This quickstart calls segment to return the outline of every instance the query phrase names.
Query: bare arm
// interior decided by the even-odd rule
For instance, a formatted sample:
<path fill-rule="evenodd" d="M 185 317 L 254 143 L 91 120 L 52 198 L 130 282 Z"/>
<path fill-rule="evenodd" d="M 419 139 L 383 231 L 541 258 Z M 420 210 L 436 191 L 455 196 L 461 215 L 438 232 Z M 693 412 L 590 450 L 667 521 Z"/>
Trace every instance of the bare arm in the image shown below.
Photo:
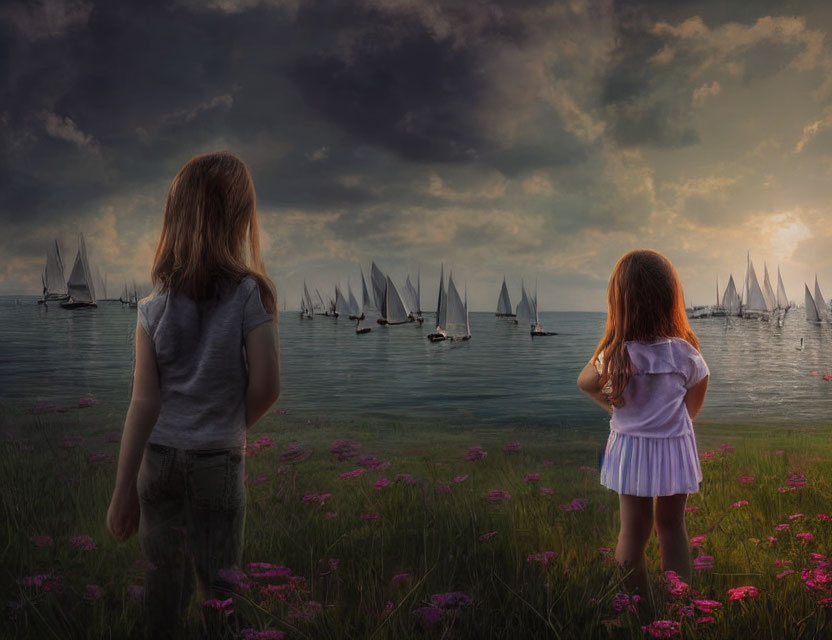
<path fill-rule="evenodd" d="M 138 526 L 139 510 L 137 488 L 137 479 L 147 441 L 159 415 L 161 400 L 155 351 L 153 343 L 140 324 L 136 326 L 136 357 L 133 382 L 133 391 L 125 422 L 121 440 L 116 478 L 116 483 L 107 517 L 107 524 L 110 531 L 117 540 L 122 541 L 128 539 Z"/>
<path fill-rule="evenodd" d="M 280 391 L 280 361 L 278 331 L 276 322 L 266 322 L 251 330 L 245 340 L 245 349 L 248 366 L 248 384 L 246 390 L 246 428 L 250 427 L 266 413 L 279 397 Z"/>
<path fill-rule="evenodd" d="M 141 326 L 137 324 L 136 337 L 136 361 L 132 395 L 125 422 L 120 448 L 116 484 L 116 490 L 130 488 L 135 486 L 146 443 L 158 417 L 161 405 L 161 397 L 155 351 L 152 341 Z"/>
<path fill-rule="evenodd" d="M 600 387 L 600 376 L 594 364 L 590 361 L 583 369 L 579 375 L 577 382 L 578 388 L 609 413 L 612 414 L 612 407 L 607 397 L 602 391 Z"/>
<path fill-rule="evenodd" d="M 685 396 L 684 401 L 691 419 L 695 418 L 703 405 L 706 394 L 709 376 L 705 376 L 700 382 L 689 388 Z"/>

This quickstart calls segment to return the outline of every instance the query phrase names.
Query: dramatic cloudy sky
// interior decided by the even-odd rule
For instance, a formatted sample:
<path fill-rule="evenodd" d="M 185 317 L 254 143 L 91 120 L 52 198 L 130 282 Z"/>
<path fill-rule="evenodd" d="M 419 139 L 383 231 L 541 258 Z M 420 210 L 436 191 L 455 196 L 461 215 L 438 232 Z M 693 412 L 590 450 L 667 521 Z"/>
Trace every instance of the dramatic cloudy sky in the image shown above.
<path fill-rule="evenodd" d="M 373 258 L 397 280 L 421 267 L 423 296 L 431 308 L 441 260 L 466 284 L 472 310 L 493 309 L 503 273 L 516 302 L 521 278 L 538 279 L 542 309 L 603 309 L 608 275 L 618 255 L 631 248 L 652 247 L 667 253 L 680 270 L 689 303 L 710 303 L 731 272 L 741 282 L 748 249 L 759 271 L 780 265 L 789 296 L 802 301 L 803 283 L 818 274 L 822 288 L 832 291 L 832 3 L 821 0 L 573 1 L 399 0 L 5 0 L 0 15 L 0 293 L 39 293 L 46 246 L 56 236 L 71 264 L 77 231 L 84 231 L 92 258 L 111 280 L 148 280 L 167 187 L 178 168 L 194 154 L 224 148 L 244 158 L 255 176 L 268 270 L 291 308 L 297 307 L 303 278 L 323 291 L 350 275 L 353 287 Z"/>

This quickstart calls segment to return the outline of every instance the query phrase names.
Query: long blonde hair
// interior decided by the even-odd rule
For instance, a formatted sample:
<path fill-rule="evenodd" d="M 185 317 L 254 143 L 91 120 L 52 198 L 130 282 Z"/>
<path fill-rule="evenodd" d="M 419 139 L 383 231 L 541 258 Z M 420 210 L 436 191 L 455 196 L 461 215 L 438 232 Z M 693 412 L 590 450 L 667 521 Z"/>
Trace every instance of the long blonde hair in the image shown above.
<path fill-rule="evenodd" d="M 221 281 L 239 282 L 247 274 L 257 281 L 264 307 L 271 313 L 277 313 L 277 298 L 275 288 L 267 274 L 261 256 L 255 189 L 251 176 L 245 164 L 238 158 L 226 151 L 193 156 L 179 171 L 172 182 L 165 205 L 163 223 L 151 273 L 154 287 L 171 294 L 182 294 L 195 300 L 203 300 L 217 295 Z"/>
<path fill-rule="evenodd" d="M 608 312 L 605 331 L 594 352 L 592 362 L 597 364 L 599 355 L 603 355 L 601 376 L 599 384 L 610 389 L 609 398 L 613 405 L 620 405 L 623 393 L 630 379 L 630 360 L 624 343 L 631 340 L 647 342 L 662 338 L 678 337 L 685 340 L 698 349 L 699 343 L 687 320 L 681 283 L 677 273 L 670 260 L 657 251 L 646 249 L 630 251 L 620 258 L 614 268 L 608 286 Z"/>

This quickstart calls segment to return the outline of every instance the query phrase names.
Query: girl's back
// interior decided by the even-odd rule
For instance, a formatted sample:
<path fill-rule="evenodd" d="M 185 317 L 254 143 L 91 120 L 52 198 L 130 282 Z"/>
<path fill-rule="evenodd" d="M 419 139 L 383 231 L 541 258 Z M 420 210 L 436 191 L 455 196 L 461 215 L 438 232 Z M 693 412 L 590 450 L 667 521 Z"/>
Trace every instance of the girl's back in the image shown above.
<path fill-rule="evenodd" d="M 139 303 L 139 319 L 144 329 L 153 341 L 156 354 L 161 395 L 161 407 L 159 416 L 150 438 L 151 443 L 183 449 L 213 449 L 245 446 L 246 423 L 245 400 L 247 377 L 243 348 L 246 336 L 256 326 L 274 319 L 263 306 L 257 282 L 252 277 L 245 277 L 238 283 L 226 280 L 217 288 L 217 295 L 210 299 L 195 301 L 184 295 L 155 294 Z"/>
<path fill-rule="evenodd" d="M 622 396 L 623 401 L 620 406 L 614 406 L 610 426 L 613 431 L 635 436 L 650 437 L 674 437 L 692 433 L 692 422 L 685 404 L 685 396 L 689 388 L 703 379 L 708 373 L 707 365 L 698 350 L 683 338 L 668 338 L 649 342 L 629 341 L 625 343 L 630 362 L 631 376 Z"/>

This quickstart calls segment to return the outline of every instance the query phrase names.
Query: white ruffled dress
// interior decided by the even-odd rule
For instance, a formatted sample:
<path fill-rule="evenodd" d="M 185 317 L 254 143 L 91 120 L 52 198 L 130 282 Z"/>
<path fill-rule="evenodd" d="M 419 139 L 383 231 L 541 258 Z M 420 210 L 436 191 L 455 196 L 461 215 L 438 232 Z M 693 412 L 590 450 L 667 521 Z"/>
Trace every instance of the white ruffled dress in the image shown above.
<path fill-rule="evenodd" d="M 702 476 L 692 422 L 684 402 L 686 392 L 710 373 L 699 351 L 683 339 L 671 338 L 648 343 L 629 341 L 625 343 L 631 362 L 631 376 L 623 395 L 623 406 L 614 408 L 600 478 L 602 485 L 619 493 L 643 497 L 697 493 Z"/>

